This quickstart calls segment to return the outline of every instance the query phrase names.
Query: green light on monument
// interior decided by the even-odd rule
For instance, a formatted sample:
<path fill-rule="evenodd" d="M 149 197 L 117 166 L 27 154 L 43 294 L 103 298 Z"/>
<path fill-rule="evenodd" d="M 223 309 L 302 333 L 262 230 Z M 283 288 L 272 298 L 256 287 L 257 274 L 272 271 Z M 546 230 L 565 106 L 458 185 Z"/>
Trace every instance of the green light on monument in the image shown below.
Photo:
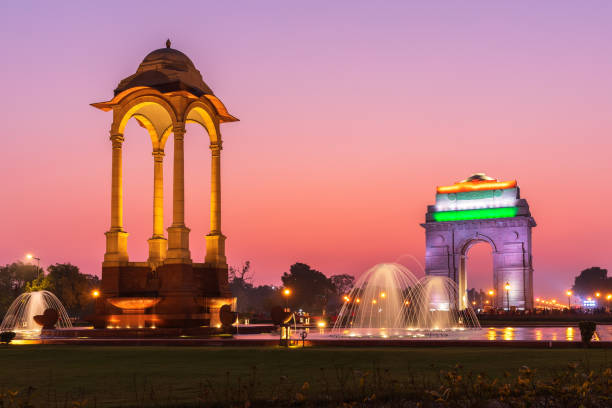
<path fill-rule="evenodd" d="M 455 211 L 445 211 L 433 213 L 434 220 L 438 222 L 482 219 L 505 218 L 515 217 L 518 211 L 517 207 L 504 207 L 502 208 L 492 208 L 478 209 Z"/>

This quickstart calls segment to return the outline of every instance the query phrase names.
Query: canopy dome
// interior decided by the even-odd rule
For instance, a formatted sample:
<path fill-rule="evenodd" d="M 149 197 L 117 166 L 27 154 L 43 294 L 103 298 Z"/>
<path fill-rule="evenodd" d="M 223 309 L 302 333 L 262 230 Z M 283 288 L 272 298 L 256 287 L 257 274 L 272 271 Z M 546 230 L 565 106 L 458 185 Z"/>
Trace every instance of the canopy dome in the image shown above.
<path fill-rule="evenodd" d="M 115 95 L 133 87 L 144 86 L 150 87 L 158 90 L 163 93 L 182 90 L 190 92 L 197 96 L 208 95 L 214 95 L 213 92 L 203 80 L 202 76 L 193 63 L 184 53 L 170 47 L 170 41 L 168 40 L 165 48 L 154 50 L 145 57 L 137 69 L 136 73 L 122 80 L 114 91 Z"/>

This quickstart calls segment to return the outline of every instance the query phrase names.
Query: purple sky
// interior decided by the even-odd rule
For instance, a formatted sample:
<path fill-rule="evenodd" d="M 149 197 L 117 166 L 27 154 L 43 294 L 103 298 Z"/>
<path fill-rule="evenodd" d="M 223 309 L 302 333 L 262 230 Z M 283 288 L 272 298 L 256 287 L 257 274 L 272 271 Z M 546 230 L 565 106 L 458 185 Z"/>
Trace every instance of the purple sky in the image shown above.
<path fill-rule="evenodd" d="M 346 273 L 358 275 L 372 265 L 410 254 L 424 262 L 424 213 L 435 197 L 435 186 L 449 184 L 480 171 L 504 180 L 517 179 L 538 223 L 533 239 L 536 295 L 558 296 L 571 284 L 571 277 L 588 266 L 610 267 L 611 138 L 612 128 L 612 3 L 607 1 L 429 2 L 234 1 L 230 2 L 40 2 L 5 2 L 1 9 L 3 141 L 0 179 L 3 191 L 0 214 L 5 235 L 0 246 L 0 263 L 11 263 L 30 250 L 41 257 L 43 265 L 70 261 L 88 273 L 99 273 L 109 221 L 110 143 L 107 136 L 112 116 L 90 107 L 88 103 L 109 100 L 119 80 L 133 73 L 147 53 L 163 46 L 167 37 L 193 60 L 211 89 L 242 122 L 223 126 L 223 223 L 230 265 L 252 260 L 256 282 L 279 282 L 279 276 L 295 261 L 307 262 L 328 275 Z M 131 261 L 145 260 L 151 228 L 152 186 L 151 146 L 144 131 L 131 121 L 125 133 L 125 218 Z M 208 224 L 209 154 L 204 130 L 189 126 L 186 142 L 187 224 L 190 228 L 193 260 L 202 261 Z M 469 286 L 490 287 L 490 249 L 476 246 L 470 253 Z M 404 257 L 405 264 L 421 275 L 416 262 Z M 166 224 L 170 224 L 170 200 L 166 200 Z M 170 197 L 170 184 L 166 183 L 166 198 Z M 166 181 L 171 173 L 166 159 Z"/>

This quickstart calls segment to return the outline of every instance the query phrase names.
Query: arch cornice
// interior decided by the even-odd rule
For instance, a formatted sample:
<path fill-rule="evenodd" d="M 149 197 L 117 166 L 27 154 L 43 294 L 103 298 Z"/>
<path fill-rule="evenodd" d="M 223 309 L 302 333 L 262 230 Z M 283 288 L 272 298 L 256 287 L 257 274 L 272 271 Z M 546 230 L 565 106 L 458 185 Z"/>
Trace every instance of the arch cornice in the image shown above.
<path fill-rule="evenodd" d="M 211 144 L 219 144 L 222 142 L 221 137 L 220 128 L 219 130 L 220 120 L 213 105 L 207 100 L 198 99 L 189 103 L 185 109 L 183 119 L 183 123 L 197 123 L 204 127 L 209 135 Z"/>
<path fill-rule="evenodd" d="M 483 242 L 487 243 L 491 246 L 493 253 L 497 253 L 498 249 L 496 244 L 494 240 L 490 237 L 486 235 L 479 232 L 477 232 L 472 236 L 470 236 L 463 239 L 457 246 L 458 251 L 460 255 L 465 255 L 472 245 L 478 242 Z"/>
<path fill-rule="evenodd" d="M 159 149 L 163 149 L 168 135 L 172 128 L 172 124 L 176 122 L 177 114 L 177 110 L 172 102 L 163 95 L 157 91 L 147 88 L 132 92 L 128 95 L 123 95 L 119 103 L 112 106 L 113 114 L 113 122 L 111 126 L 111 132 L 119 133 L 123 134 L 128 121 L 133 117 L 138 121 L 140 125 L 148 130 L 151 138 L 154 150 Z M 152 105 L 158 107 L 151 110 Z"/>

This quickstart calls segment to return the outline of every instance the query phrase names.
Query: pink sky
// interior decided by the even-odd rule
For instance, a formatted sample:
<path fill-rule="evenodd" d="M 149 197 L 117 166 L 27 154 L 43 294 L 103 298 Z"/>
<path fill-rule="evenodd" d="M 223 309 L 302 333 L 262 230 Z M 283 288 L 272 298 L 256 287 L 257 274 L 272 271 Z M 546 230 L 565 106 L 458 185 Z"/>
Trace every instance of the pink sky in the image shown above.
<path fill-rule="evenodd" d="M 0 251 L 0 264 L 21 260 L 30 251 L 40 256 L 43 265 L 70 261 L 87 273 L 100 274 L 105 232 L 108 228 L 111 148 L 108 133 L 111 117 L 88 104 L 109 99 L 119 80 L 133 73 L 147 53 L 163 46 L 167 37 L 192 59 L 213 91 L 241 121 L 223 126 L 223 223 L 229 264 L 252 260 L 256 283 L 276 283 L 293 262 L 305 262 L 328 275 L 343 273 L 358 275 L 374 264 L 398 259 L 407 253 L 424 262 L 424 231 L 420 226 L 428 204 L 434 203 L 436 185 L 450 184 L 478 171 L 505 180 L 516 178 L 538 224 L 533 233 L 535 295 L 560 296 L 580 270 L 593 265 L 610 268 L 611 137 L 612 131 L 612 25 L 612 3 L 597 0 L 586 4 L 559 1 L 495 3 L 488 2 L 310 2 L 299 4 L 283 1 L 190 2 L 177 9 L 167 2 L 13 2 L 2 7 L 2 98 L 0 105 L 4 126 L 0 168 L 3 239 Z M 152 224 L 152 161 L 150 141 L 142 129 L 130 121 L 124 147 L 125 219 L 131 261 L 145 261 Z M 204 259 L 204 235 L 208 232 L 209 156 L 207 137 L 202 129 L 189 126 L 186 138 L 187 216 L 194 262 Z M 492 279 L 486 246 L 471 251 L 468 286 L 489 287 Z M 172 148 L 166 149 L 166 226 L 171 223 L 170 191 Z M 420 275 L 417 263 L 404 256 L 401 260 Z"/>

